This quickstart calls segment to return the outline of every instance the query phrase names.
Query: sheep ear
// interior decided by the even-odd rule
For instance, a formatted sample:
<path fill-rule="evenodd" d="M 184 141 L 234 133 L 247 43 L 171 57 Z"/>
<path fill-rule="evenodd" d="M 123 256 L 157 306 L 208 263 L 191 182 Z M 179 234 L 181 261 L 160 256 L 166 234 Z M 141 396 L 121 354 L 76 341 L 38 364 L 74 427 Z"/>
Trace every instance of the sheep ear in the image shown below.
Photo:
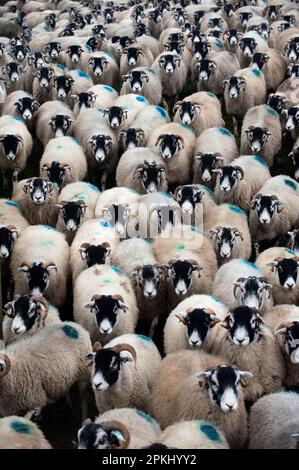
<path fill-rule="evenodd" d="M 286 327 L 282 327 L 275 331 L 275 335 L 285 335 L 287 331 L 287 328 Z"/>
<path fill-rule="evenodd" d="M 92 364 L 94 360 L 96 354 L 95 353 L 91 353 L 86 355 L 85 354 L 84 362 L 86 367 L 90 367 Z M 87 421 L 91 422 L 90 420 Z M 85 423 L 84 421 L 84 423 L 83 426 Z M 86 424 L 88 424 L 87 422 Z"/>
<path fill-rule="evenodd" d="M 55 270 L 57 273 L 57 266 L 53 263 L 49 263 L 46 268 L 46 269 L 49 274 L 51 270 Z"/>
<path fill-rule="evenodd" d="M 246 385 L 246 379 L 249 379 L 253 377 L 253 374 L 251 372 L 238 370 L 238 373 L 240 381 L 243 384 L 241 385 Z M 244 384 L 243 379 L 245 379 L 245 383 Z"/>
<path fill-rule="evenodd" d="M 175 316 L 179 321 L 180 322 L 184 324 L 185 325 L 187 325 L 186 317 L 186 315 L 187 317 L 186 312 L 181 312 L 177 314 L 175 314 Z"/>
<path fill-rule="evenodd" d="M 30 268 L 26 263 L 22 263 L 18 269 L 21 272 L 28 273 L 30 269 Z"/>
<path fill-rule="evenodd" d="M 92 308 L 93 309 L 95 305 L 95 301 L 93 300 L 91 300 L 91 301 L 84 304 L 83 303 L 83 308 L 90 309 L 92 312 Z"/>
<path fill-rule="evenodd" d="M 12 301 L 7 303 L 3 306 L 3 310 L 6 315 L 11 318 L 14 316 L 14 301 Z"/>
<path fill-rule="evenodd" d="M 205 385 L 207 385 L 209 377 L 211 376 L 212 372 L 210 371 L 203 371 L 195 374 L 197 375 L 196 376 L 199 380 L 199 384 L 200 388 L 204 388 Z"/>

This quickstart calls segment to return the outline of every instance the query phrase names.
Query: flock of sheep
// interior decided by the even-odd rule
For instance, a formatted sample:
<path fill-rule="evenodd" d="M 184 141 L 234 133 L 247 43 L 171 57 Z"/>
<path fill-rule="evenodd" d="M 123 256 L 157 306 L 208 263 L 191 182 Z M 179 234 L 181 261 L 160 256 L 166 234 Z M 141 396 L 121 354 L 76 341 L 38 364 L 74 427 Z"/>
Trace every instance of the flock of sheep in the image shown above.
<path fill-rule="evenodd" d="M 0 448 L 51 448 L 39 421 L 43 408 L 66 396 L 77 384 L 82 406 L 82 422 L 77 439 L 79 449 L 146 448 L 156 449 L 285 448 L 299 448 L 299 314 L 299 88 L 299 3 L 279 0 L 136 0 L 108 1 L 86 0 L 10 0 L 0 7 L 0 166 L 3 182 L 0 204 L 0 250 L 3 284 L 3 344 L 0 353 Z M 90 396 L 99 414 L 93 421 L 89 418 Z"/>

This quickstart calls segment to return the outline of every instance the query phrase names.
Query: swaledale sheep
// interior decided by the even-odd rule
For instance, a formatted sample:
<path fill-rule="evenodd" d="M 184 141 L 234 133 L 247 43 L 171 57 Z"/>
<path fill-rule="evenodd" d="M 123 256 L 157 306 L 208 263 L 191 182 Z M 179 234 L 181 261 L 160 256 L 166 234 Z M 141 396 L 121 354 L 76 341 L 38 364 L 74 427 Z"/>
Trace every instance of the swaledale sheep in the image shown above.
<path fill-rule="evenodd" d="M 9 62 L 0 67 L 2 80 L 3 78 L 6 83 L 6 91 L 8 95 L 13 92 L 18 90 L 22 90 L 24 87 L 24 77 L 25 79 L 24 66 L 16 62 Z"/>
<path fill-rule="evenodd" d="M 0 419 L 0 449 L 51 449 L 52 447 L 36 424 L 29 420 L 18 416 L 11 416 Z"/>
<path fill-rule="evenodd" d="M 260 69 L 264 74 L 266 85 L 267 90 L 276 91 L 279 86 L 283 81 L 286 75 L 286 63 L 284 58 L 280 52 L 274 49 L 270 49 L 266 52 L 256 52 L 253 56 L 249 67 L 256 67 Z"/>
<path fill-rule="evenodd" d="M 146 321 L 150 321 L 164 312 L 165 308 L 165 299 L 166 289 L 164 283 L 164 267 L 158 264 L 153 252 L 152 245 L 147 241 L 140 238 L 133 238 L 131 239 L 122 241 L 116 249 L 112 258 L 112 262 L 124 271 L 131 278 L 136 296 L 139 312 L 139 319 Z"/>
<path fill-rule="evenodd" d="M 297 304 L 299 296 L 299 291 L 297 275 L 298 269 L 298 259 L 293 251 L 289 249 L 280 247 L 273 247 L 264 251 L 257 257 L 256 264 L 263 274 L 263 275 L 272 286 L 272 292 L 275 304 Z"/>
<path fill-rule="evenodd" d="M 77 278 L 81 271 L 96 264 L 104 264 L 110 260 L 110 257 L 118 245 L 119 239 L 114 227 L 103 219 L 91 219 L 84 222 L 77 231 L 71 246 L 71 257 L 70 261 L 73 281 Z"/>
<path fill-rule="evenodd" d="M 238 207 L 230 204 L 222 204 L 216 207 L 206 218 L 204 221 L 204 229 L 205 233 L 209 233 L 214 245 L 215 252 L 216 252 L 219 264 L 227 263 L 231 258 L 240 258 L 249 259 L 251 255 L 251 240 L 246 213 Z"/>
<path fill-rule="evenodd" d="M 290 28 L 286 30 L 281 32 L 277 37 L 276 42 L 276 48 L 282 52 L 285 56 L 288 63 L 293 61 L 298 60 L 298 45 L 299 29 L 297 24 L 296 27 Z"/>
<path fill-rule="evenodd" d="M 120 91 L 120 95 L 132 93 L 136 93 L 140 95 L 145 97 L 151 105 L 159 105 L 162 100 L 162 86 L 158 75 L 154 71 L 149 68 L 143 67 L 138 67 L 133 69 L 122 77 L 123 83 Z"/>
<path fill-rule="evenodd" d="M 241 134 L 241 146 L 240 148 L 241 154 L 246 155 L 252 154 L 261 156 L 270 166 L 272 166 L 274 161 L 275 155 L 280 151 L 282 142 L 282 133 L 279 115 L 276 111 L 267 105 L 261 105 L 253 107 L 247 111 L 244 117 Z"/>
<path fill-rule="evenodd" d="M 72 125 L 74 121 L 74 116 L 70 108 L 66 104 L 61 101 L 47 101 L 40 107 L 38 112 L 36 126 L 36 136 L 45 147 L 50 139 L 72 134 Z"/>
<path fill-rule="evenodd" d="M 217 95 L 223 94 L 223 81 L 228 79 L 236 73 L 241 68 L 237 57 L 232 53 L 224 51 L 225 52 L 220 52 L 214 55 L 209 59 L 204 59 L 200 61 L 194 66 L 197 73 L 197 87 L 198 91 L 207 90 Z"/>
<path fill-rule="evenodd" d="M 6 304 L 3 308 L 5 315 L 3 322 L 3 338 L 5 345 L 22 340 L 38 333 L 40 329 L 52 324 L 61 322 L 58 310 L 53 305 L 49 304 L 45 298 L 41 296 L 31 296 L 27 294 L 20 296 L 16 296 L 14 300 Z"/>
<path fill-rule="evenodd" d="M 284 359 L 273 333 L 268 327 L 264 325 L 265 322 L 256 309 L 245 306 L 240 306 L 230 311 L 222 323 L 224 327 L 221 332 L 217 335 L 212 346 L 212 352 L 226 358 L 231 364 L 235 364 L 240 369 L 246 368 L 246 370 L 252 373 L 253 377 L 249 384 L 246 385 L 244 392 L 244 400 L 255 401 L 264 394 L 276 392 L 282 390 L 285 376 L 285 368 Z"/>
<path fill-rule="evenodd" d="M 153 63 L 152 66 L 153 71 L 159 75 L 162 85 L 163 95 L 170 96 L 168 97 L 177 96 L 181 92 L 183 88 L 187 78 L 187 74 L 188 70 L 184 62 L 181 57 L 177 54 L 172 52 L 164 52 L 157 57 Z"/>
<path fill-rule="evenodd" d="M 58 307 L 63 304 L 66 294 L 66 286 L 69 267 L 69 248 L 67 243 L 63 234 L 51 227 L 46 225 L 39 225 L 35 226 L 30 226 L 24 230 L 16 241 L 13 250 L 10 264 L 12 275 L 14 282 L 14 293 L 22 295 L 29 292 L 32 295 L 42 295 L 54 305 Z"/>
<path fill-rule="evenodd" d="M 216 298 L 206 295 L 192 295 L 177 305 L 175 309 L 170 313 L 167 319 L 164 330 L 164 350 L 166 355 L 176 351 L 194 348 L 201 348 L 207 352 L 211 351 L 214 339 L 213 328 L 217 323 L 224 320 L 228 311 L 227 307 Z"/>
<path fill-rule="evenodd" d="M 209 187 L 203 185 L 197 184 L 189 184 L 191 185 L 178 186 L 174 192 L 173 197 L 178 203 L 182 211 L 182 217 L 184 221 L 185 216 L 189 222 L 190 221 L 191 225 L 195 227 L 200 225 L 202 220 L 201 217 L 205 218 L 216 205 L 213 192 Z"/>
<path fill-rule="evenodd" d="M 83 58 L 81 66 L 84 71 L 89 74 L 95 84 L 101 84 L 114 87 L 118 83 L 120 76 L 119 68 L 117 62 L 109 52 L 103 50 L 101 51 L 97 51 L 86 55 Z"/>
<path fill-rule="evenodd" d="M 95 343 L 94 348 L 96 351 L 86 357 L 92 366 L 91 373 L 92 385 L 94 392 L 97 407 L 100 413 L 107 411 L 112 408 L 133 407 L 146 412 L 151 412 L 151 406 L 152 402 L 151 398 L 153 387 L 156 382 L 161 363 L 161 357 L 157 348 L 150 338 L 142 335 L 126 334 L 117 337 L 111 341 L 102 348 L 99 343 Z"/>
<path fill-rule="evenodd" d="M 239 370 L 227 364 L 223 358 L 196 351 L 182 351 L 165 356 L 163 360 L 153 389 L 152 400 L 153 413 L 163 428 L 179 421 L 198 419 L 203 419 L 216 426 L 223 432 L 231 448 L 239 448 L 244 446 L 248 435 L 247 422 L 247 415 L 241 386 L 243 379 L 253 376 L 248 372 Z"/>
<path fill-rule="evenodd" d="M 67 137 L 60 137 L 49 140 L 45 147 L 44 152 L 40 161 L 40 176 L 48 178 L 51 182 L 57 184 L 58 188 L 62 188 L 66 185 L 73 182 L 81 181 L 85 178 L 87 171 L 87 161 L 80 143 L 73 137 L 65 136 Z"/>
<path fill-rule="evenodd" d="M 89 419 L 84 422 L 78 433 L 78 449 L 140 449 L 150 445 L 158 440 L 161 432 L 159 424 L 149 415 L 140 410 L 132 408 L 118 408 L 107 411 L 96 418 L 94 422 Z M 102 436 L 101 441 L 97 440 L 100 434 Z"/>
<path fill-rule="evenodd" d="M 97 265 L 91 267 L 80 274 L 76 279 L 74 286 L 74 319 L 88 331 L 91 337 L 92 342 L 99 341 L 103 344 L 106 344 L 114 338 L 127 333 L 134 333 L 138 317 L 138 309 L 135 294 L 128 276 L 115 266 L 101 266 Z"/>
<path fill-rule="evenodd" d="M 273 308 L 273 297 L 271 292 L 272 286 L 262 275 L 261 270 L 254 264 L 241 258 L 239 259 L 234 259 L 223 265 L 219 268 L 215 276 L 212 293 L 214 296 L 226 305 L 228 309 L 233 309 L 241 305 L 257 309 L 262 316 Z"/>
<path fill-rule="evenodd" d="M 110 87 L 110 86 L 98 84 L 88 89 L 86 93 L 87 93 L 91 94 L 94 100 L 93 104 L 93 108 L 94 107 L 101 109 L 105 109 L 111 107 L 118 96 L 118 94 L 114 88 Z M 74 94 L 73 97 L 75 96 Z"/>
<path fill-rule="evenodd" d="M 146 48 L 133 44 L 123 50 L 120 58 L 119 71 L 122 76 L 129 73 L 133 69 L 137 67 L 151 67 L 154 61 L 154 58 L 150 49 Z"/>
<path fill-rule="evenodd" d="M 249 449 L 294 449 L 298 448 L 299 423 L 298 419 L 299 409 L 299 398 L 297 393 L 293 392 L 280 392 L 262 397 L 251 407 L 249 423 L 250 434 Z"/>
<path fill-rule="evenodd" d="M 195 155 L 193 163 L 193 183 L 198 183 L 206 185 L 213 188 L 216 182 L 216 174 L 213 170 L 222 165 L 229 165 L 232 160 L 238 158 L 239 153 L 235 137 L 233 135 L 230 131 L 222 127 L 212 127 L 203 131 L 196 141 L 195 148 Z"/>
<path fill-rule="evenodd" d="M 116 171 L 116 178 L 117 186 L 124 187 L 134 190 L 141 194 L 144 194 L 157 191 L 168 191 L 168 184 L 165 160 L 161 156 L 157 149 L 146 148 L 132 148 L 123 153 L 118 163 Z"/>
<path fill-rule="evenodd" d="M 272 239 L 290 230 L 298 224 L 299 212 L 299 186 L 297 182 L 288 176 L 284 175 L 278 175 L 267 180 L 260 190 L 254 197 L 252 201 L 252 205 L 249 217 L 249 221 L 250 231 L 253 241 L 267 240 Z"/>
<path fill-rule="evenodd" d="M 72 104 L 72 100 L 71 95 L 77 94 L 83 91 L 86 91 L 91 88 L 94 84 L 92 78 L 86 73 L 79 69 L 75 69 L 70 71 L 63 75 L 57 76 L 54 79 L 52 95 L 52 100 L 60 100 L 64 102 L 70 106 Z"/>
<path fill-rule="evenodd" d="M 6 99 L 1 112 L 2 115 L 14 115 L 19 117 L 23 119 L 24 124 L 26 124 L 30 130 L 35 120 L 37 112 L 40 106 L 38 101 L 30 94 L 26 92 L 22 91 L 17 91 L 9 94 Z"/>
<path fill-rule="evenodd" d="M 221 111 L 221 105 L 217 97 L 213 93 L 201 91 L 188 96 L 181 101 L 177 102 L 174 107 L 174 122 L 180 123 L 190 127 L 198 138 L 206 129 L 218 126 L 220 127 L 225 125 Z"/>
<path fill-rule="evenodd" d="M 95 207 L 100 194 L 100 192 L 97 187 L 89 183 L 82 182 L 70 183 L 63 188 L 58 198 L 56 206 L 59 210 L 56 228 L 58 230 L 65 233 L 67 241 L 70 242 L 74 239 L 75 232 L 84 221 L 95 218 Z"/>
<path fill-rule="evenodd" d="M 191 166 L 195 143 L 195 135 L 191 129 L 181 124 L 175 123 L 169 123 L 154 130 L 149 139 L 148 143 L 149 147 L 158 148 L 165 165 L 167 173 L 167 179 L 169 184 L 180 185 L 188 183 L 190 179 Z"/>
<path fill-rule="evenodd" d="M 266 324 L 272 328 L 277 337 L 277 340 L 285 360 L 286 377 L 284 381 L 287 387 L 294 387 L 298 386 L 299 374 L 299 350 L 298 346 L 299 332 L 299 309 L 296 305 L 283 304 L 275 306 L 265 317 L 264 316 Z"/>
<path fill-rule="evenodd" d="M 3 417 L 25 412 L 29 416 L 39 414 L 48 403 L 52 403 L 65 396 L 75 383 L 79 384 L 82 400 L 82 415 L 84 420 L 87 414 L 86 399 L 85 395 L 88 382 L 88 373 L 84 358 L 91 352 L 91 342 L 88 334 L 80 325 L 70 322 L 65 322 L 52 325 L 42 330 L 37 334 L 25 340 L 9 345 L 1 355 L 0 364 L 0 388 L 1 392 L 0 405 L 0 413 Z"/>
<path fill-rule="evenodd" d="M 0 258 L 8 258 L 13 248 L 14 243 L 16 239 L 29 224 L 22 214 L 19 206 L 14 202 L 8 199 L 0 199 Z"/>
<path fill-rule="evenodd" d="M 31 153 L 33 145 L 33 139 L 22 119 L 16 116 L 8 115 L 0 117 L 0 169 L 5 170 L 15 170 L 17 167 L 21 172 L 26 166 L 27 160 Z"/>
<path fill-rule="evenodd" d="M 40 104 L 42 104 L 47 101 L 50 101 L 52 96 L 52 87 L 54 76 L 60 74 L 61 70 L 59 71 L 58 63 L 57 65 L 52 64 L 49 66 L 44 66 L 37 69 L 32 80 L 32 94 Z"/>
<path fill-rule="evenodd" d="M 260 190 L 263 185 L 271 176 L 267 163 L 259 156 L 243 155 L 230 162 L 229 166 L 228 164 L 212 171 L 217 174 L 217 180 L 215 188 L 215 199 L 218 204 L 227 203 L 233 204 L 241 208 L 246 212 L 250 212 L 252 197 Z"/>
<path fill-rule="evenodd" d="M 255 52 L 267 52 L 269 49 L 267 42 L 258 32 L 254 31 L 245 32 L 239 42 L 236 54 L 240 62 L 241 68 L 249 67 L 248 66 L 252 57 Z"/>
<path fill-rule="evenodd" d="M 57 209 L 55 205 L 57 203 L 58 193 L 58 188 L 55 186 L 48 180 L 35 177 L 19 181 L 14 180 L 13 185 L 13 190 L 12 199 L 20 208 L 27 221 L 32 225 L 41 224 L 46 224 L 55 226 L 57 219 Z"/>

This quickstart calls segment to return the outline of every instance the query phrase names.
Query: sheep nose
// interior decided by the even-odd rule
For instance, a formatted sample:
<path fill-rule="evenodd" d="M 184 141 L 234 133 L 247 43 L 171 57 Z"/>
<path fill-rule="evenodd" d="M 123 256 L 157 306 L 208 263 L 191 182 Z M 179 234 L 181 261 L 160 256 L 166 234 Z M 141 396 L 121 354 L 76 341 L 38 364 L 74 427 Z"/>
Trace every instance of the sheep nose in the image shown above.
<path fill-rule="evenodd" d="M 290 288 L 288 289 L 292 289 L 293 288 L 293 284 L 286 283 L 288 284 L 286 285 Z"/>
<path fill-rule="evenodd" d="M 226 403 L 227 408 L 231 411 L 233 407 L 234 406 Z"/>
<path fill-rule="evenodd" d="M 197 340 L 191 340 L 191 342 L 194 346 L 199 342 Z"/>
<path fill-rule="evenodd" d="M 237 339 L 238 343 L 241 344 L 244 342 L 244 339 Z"/>
<path fill-rule="evenodd" d="M 266 223 L 267 221 L 268 220 L 263 218 L 262 221 L 262 223 Z"/>

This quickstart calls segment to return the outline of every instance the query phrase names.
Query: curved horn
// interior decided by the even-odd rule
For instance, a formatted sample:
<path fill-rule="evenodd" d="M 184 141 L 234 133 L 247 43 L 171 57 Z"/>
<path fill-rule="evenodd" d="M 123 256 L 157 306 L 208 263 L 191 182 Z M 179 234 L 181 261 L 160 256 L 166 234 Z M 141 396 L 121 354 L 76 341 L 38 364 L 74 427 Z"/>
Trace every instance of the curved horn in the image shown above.
<path fill-rule="evenodd" d="M 234 168 L 236 171 L 241 173 L 241 180 L 245 179 L 244 178 L 244 170 L 239 166 L 234 166 Z"/>
<path fill-rule="evenodd" d="M 112 349 L 115 353 L 119 353 L 123 351 L 129 351 L 132 355 L 135 363 L 136 365 L 137 357 L 136 351 L 134 347 L 128 344 L 124 343 L 119 343 L 121 344 L 117 344 L 113 347 L 109 349 Z"/>
<path fill-rule="evenodd" d="M 109 420 L 111 421 L 104 421 L 101 423 L 105 428 L 106 430 L 111 431 L 117 431 L 121 433 L 123 435 L 124 439 L 124 443 L 123 443 L 118 447 L 112 446 L 112 448 L 123 449 L 124 449 L 128 448 L 130 441 L 130 435 L 128 430 L 126 426 L 122 423 L 118 421 L 114 420 Z"/>
<path fill-rule="evenodd" d="M 38 302 L 44 306 L 44 311 L 38 311 L 38 315 L 39 314 L 42 321 L 44 321 L 48 315 L 49 307 L 47 300 L 42 296 L 33 296 L 32 300 L 36 303 Z"/>
<path fill-rule="evenodd" d="M 113 294 L 111 298 L 119 302 L 124 303 L 124 300 L 122 296 L 118 294 L 115 294 L 114 296 Z"/>
<path fill-rule="evenodd" d="M 4 356 L 5 370 L 1 372 L 0 370 L 0 379 L 6 376 L 9 372 L 11 368 L 11 362 L 8 356 L 5 354 Z"/>

